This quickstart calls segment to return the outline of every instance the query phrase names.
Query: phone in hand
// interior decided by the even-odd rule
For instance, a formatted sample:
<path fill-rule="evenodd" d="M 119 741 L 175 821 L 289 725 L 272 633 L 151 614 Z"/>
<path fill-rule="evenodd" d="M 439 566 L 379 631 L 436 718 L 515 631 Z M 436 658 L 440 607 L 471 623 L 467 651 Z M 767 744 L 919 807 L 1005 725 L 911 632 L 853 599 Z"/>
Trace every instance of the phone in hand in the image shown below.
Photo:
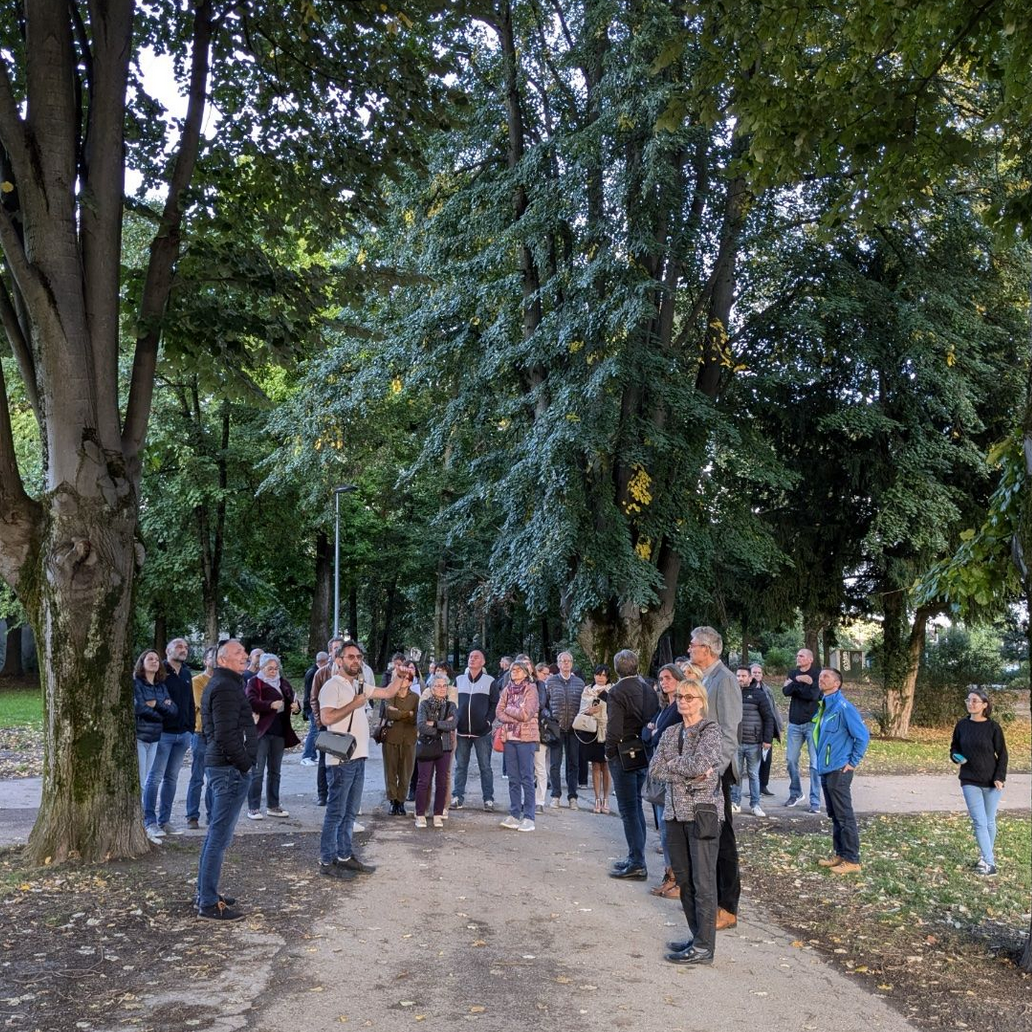
<path fill-rule="evenodd" d="M 963 764 L 967 762 L 966 757 L 959 753 L 952 753 L 952 758 L 955 762 L 959 764 Z"/>

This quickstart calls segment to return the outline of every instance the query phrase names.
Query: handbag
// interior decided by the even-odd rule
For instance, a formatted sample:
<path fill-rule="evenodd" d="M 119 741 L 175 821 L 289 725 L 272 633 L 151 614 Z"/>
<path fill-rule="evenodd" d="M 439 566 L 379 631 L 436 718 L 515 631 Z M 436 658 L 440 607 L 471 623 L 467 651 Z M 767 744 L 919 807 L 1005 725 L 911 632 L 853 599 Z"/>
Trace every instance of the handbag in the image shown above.
<path fill-rule="evenodd" d="M 627 736 L 617 744 L 618 756 L 622 770 L 626 773 L 636 772 L 648 766 L 649 760 L 646 748 L 640 734 L 632 736 Z M 642 693 L 642 719 L 644 719 L 644 707 L 645 693 L 648 689 L 644 681 L 641 681 Z"/>
<path fill-rule="evenodd" d="M 377 744 L 383 744 L 386 734 L 387 729 L 391 726 L 392 722 L 386 718 L 386 708 L 385 701 L 381 701 L 378 720 L 371 732 L 371 736 Z"/>
<path fill-rule="evenodd" d="M 340 733 L 327 730 L 323 730 L 317 735 L 314 745 L 317 750 L 343 761 L 349 761 L 357 745 L 357 739 L 350 733 Z"/>
<path fill-rule="evenodd" d="M 494 732 L 492 740 L 492 747 L 494 752 L 503 752 L 506 739 L 504 725 L 499 725 Z"/>
<path fill-rule="evenodd" d="M 597 736 L 598 728 L 598 722 L 596 717 L 581 710 L 573 719 L 572 726 L 574 730 Z"/>
<path fill-rule="evenodd" d="M 647 802 L 655 806 L 660 806 L 665 804 L 665 799 L 667 783 L 651 776 L 651 774 L 647 776 L 642 792 L 642 798 Z"/>
<path fill-rule="evenodd" d="M 417 738 L 416 747 L 416 761 L 434 761 L 442 757 L 444 752 L 442 738 L 440 734 L 430 736 L 421 736 Z"/>
<path fill-rule="evenodd" d="M 696 803 L 694 807 L 694 819 L 696 830 L 696 837 L 700 840 L 712 840 L 717 838 L 719 834 L 719 822 L 716 805 L 712 803 Z"/>
<path fill-rule="evenodd" d="M 539 717 L 539 733 L 541 744 L 550 745 L 556 744 L 561 741 L 561 728 L 558 720 L 550 715 L 544 715 Z"/>

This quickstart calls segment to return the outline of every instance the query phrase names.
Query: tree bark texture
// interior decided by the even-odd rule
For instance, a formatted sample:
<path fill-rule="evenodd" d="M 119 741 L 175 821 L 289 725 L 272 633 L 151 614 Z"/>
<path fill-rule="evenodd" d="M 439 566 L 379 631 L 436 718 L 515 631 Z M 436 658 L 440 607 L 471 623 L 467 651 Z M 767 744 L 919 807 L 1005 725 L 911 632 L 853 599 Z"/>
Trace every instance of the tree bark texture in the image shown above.
<path fill-rule="evenodd" d="M 316 537 L 314 583 L 312 603 L 309 620 L 308 651 L 310 656 L 324 649 L 330 634 L 331 623 L 333 560 L 329 538 L 325 532 L 320 531 Z"/>
<path fill-rule="evenodd" d="M 909 734 L 916 684 L 925 645 L 927 620 L 934 614 L 934 609 L 920 606 L 914 615 L 913 622 L 908 624 L 904 596 L 900 590 L 885 594 L 883 606 L 884 622 L 884 694 L 885 702 L 884 733 L 891 738 L 904 738 Z"/>

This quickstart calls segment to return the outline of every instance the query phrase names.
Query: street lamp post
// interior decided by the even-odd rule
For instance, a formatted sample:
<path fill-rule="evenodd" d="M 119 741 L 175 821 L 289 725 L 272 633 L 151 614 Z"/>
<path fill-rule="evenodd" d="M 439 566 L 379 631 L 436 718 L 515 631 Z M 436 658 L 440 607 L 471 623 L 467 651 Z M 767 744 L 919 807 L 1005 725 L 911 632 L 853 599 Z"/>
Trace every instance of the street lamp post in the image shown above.
<path fill-rule="evenodd" d="M 342 494 L 356 491 L 356 486 L 352 484 L 345 484 L 334 487 L 335 511 L 335 537 L 334 560 L 334 605 L 333 638 L 339 637 L 339 610 L 340 606 L 339 593 L 340 545 L 340 510 L 339 501 Z"/>

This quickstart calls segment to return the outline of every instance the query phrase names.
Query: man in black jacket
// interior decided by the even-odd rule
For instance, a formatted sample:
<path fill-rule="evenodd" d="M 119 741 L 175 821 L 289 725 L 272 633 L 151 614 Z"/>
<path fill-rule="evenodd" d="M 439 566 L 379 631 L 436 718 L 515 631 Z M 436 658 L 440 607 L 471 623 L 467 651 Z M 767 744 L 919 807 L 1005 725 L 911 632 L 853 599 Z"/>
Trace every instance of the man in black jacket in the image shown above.
<path fill-rule="evenodd" d="M 203 730 L 206 742 L 206 770 L 212 793 L 212 811 L 199 861 L 198 886 L 198 912 L 201 917 L 219 920 L 236 920 L 244 915 L 231 907 L 235 900 L 221 895 L 218 890 L 222 862 L 229 845 L 250 783 L 251 770 L 257 757 L 258 743 L 251 707 L 244 690 L 244 673 L 249 658 L 239 641 L 229 640 L 219 647 L 216 658 L 216 670 L 203 692 L 201 704 Z"/>
<path fill-rule="evenodd" d="M 767 816 L 760 805 L 760 770 L 763 754 L 769 752 L 774 730 L 774 714 L 770 703 L 762 687 L 752 680 L 749 666 L 738 666 L 736 674 L 742 694 L 742 715 L 739 734 L 738 763 L 740 773 L 744 772 L 749 781 L 750 799 L 749 805 L 753 815 L 759 817 Z M 740 812 L 742 789 L 742 779 L 730 788 L 733 813 Z"/>
<path fill-rule="evenodd" d="M 786 751 L 786 762 L 790 781 L 789 796 L 784 806 L 793 807 L 801 801 L 802 794 L 799 765 L 799 760 L 804 740 L 807 747 L 810 767 L 809 810 L 815 814 L 820 812 L 821 779 L 813 772 L 815 757 L 814 746 L 811 735 L 811 722 L 816 712 L 821 695 L 819 684 L 820 668 L 815 665 L 813 653 L 809 649 L 803 648 L 796 653 L 797 667 L 789 672 L 783 687 L 783 694 L 791 700 L 790 704 Z"/>
<path fill-rule="evenodd" d="M 616 864 L 610 872 L 611 878 L 644 880 L 648 877 L 645 858 L 646 826 L 641 799 L 641 793 L 647 774 L 647 765 L 635 771 L 624 771 L 617 746 L 622 741 L 641 737 L 642 728 L 658 713 L 659 706 L 656 693 L 638 675 L 638 657 L 632 650 L 621 650 L 614 658 L 614 668 L 620 680 L 607 692 L 607 718 L 605 750 L 618 803 L 628 849 L 628 858 Z"/>

